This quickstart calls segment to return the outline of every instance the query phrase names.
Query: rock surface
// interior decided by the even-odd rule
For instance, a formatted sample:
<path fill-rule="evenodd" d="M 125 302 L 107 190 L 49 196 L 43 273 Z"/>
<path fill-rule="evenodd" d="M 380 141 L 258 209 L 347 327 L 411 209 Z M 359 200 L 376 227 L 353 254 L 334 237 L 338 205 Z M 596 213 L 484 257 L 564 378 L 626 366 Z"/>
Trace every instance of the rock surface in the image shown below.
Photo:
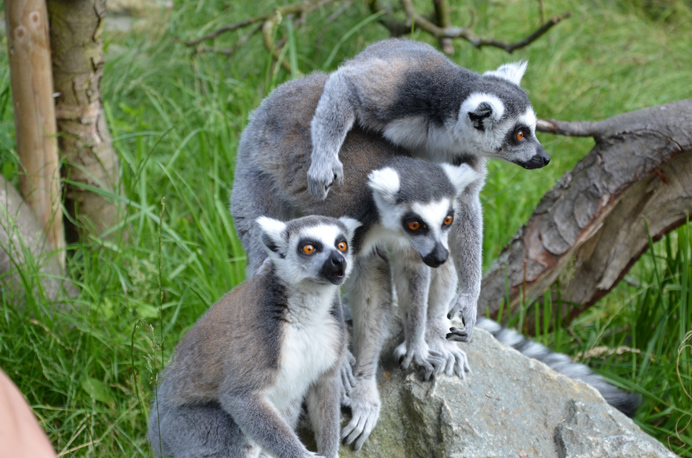
<path fill-rule="evenodd" d="M 585 384 L 556 373 L 543 364 L 525 357 L 516 351 L 499 343 L 484 331 L 476 329 L 473 344 L 462 344 L 469 358 L 472 370 L 464 380 L 444 376 L 433 382 L 422 382 L 416 373 L 401 371 L 391 357 L 396 339 L 383 352 L 382 369 L 378 376 L 382 405 L 380 421 L 369 439 L 357 454 L 342 445 L 339 456 L 364 458 L 433 457 L 437 458 L 536 457 L 676 457 L 660 443 L 645 433 L 627 417 L 608 405 L 596 390 Z M 344 421 L 350 417 L 346 411 Z"/>

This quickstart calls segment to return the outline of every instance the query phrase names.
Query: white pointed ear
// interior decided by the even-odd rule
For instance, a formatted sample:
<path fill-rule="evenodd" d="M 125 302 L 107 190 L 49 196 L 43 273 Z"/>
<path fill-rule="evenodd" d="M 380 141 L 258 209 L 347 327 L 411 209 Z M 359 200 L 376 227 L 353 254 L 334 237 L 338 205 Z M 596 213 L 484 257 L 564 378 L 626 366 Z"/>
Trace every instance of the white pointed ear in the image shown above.
<path fill-rule="evenodd" d="M 484 73 L 483 76 L 494 76 L 505 79 L 517 85 L 520 85 L 521 80 L 526 70 L 528 63 L 527 61 L 519 61 L 519 62 L 503 64 L 494 71 L 489 71 Z"/>
<path fill-rule="evenodd" d="M 340 217 L 339 220 L 342 223 L 347 227 L 349 234 L 349 239 L 352 239 L 354 235 L 357 228 L 358 228 L 362 225 L 361 222 L 355 219 L 348 217 Z"/>
<path fill-rule="evenodd" d="M 370 188 L 386 202 L 392 204 L 396 203 L 396 197 L 400 189 L 400 183 L 398 173 L 393 169 L 389 167 L 386 167 L 382 169 L 372 171 L 369 175 L 369 180 L 368 184 Z"/>
<path fill-rule="evenodd" d="M 441 164 L 444 171 L 450 181 L 455 188 L 457 196 L 461 194 L 470 184 L 482 178 L 482 174 L 473 169 L 472 167 L 467 164 L 462 164 L 458 166 L 454 166 L 450 164 Z"/>
<path fill-rule="evenodd" d="M 475 129 L 483 131 L 492 123 L 500 121 L 504 113 L 505 108 L 503 103 L 497 96 L 490 94 L 477 92 L 470 95 L 464 102 L 461 107 L 460 114 L 460 120 L 467 117 Z"/>
<path fill-rule="evenodd" d="M 278 253 L 285 249 L 286 242 L 282 235 L 286 227 L 285 222 L 263 216 L 256 219 L 256 221 L 260 228 L 261 232 L 261 236 L 260 238 L 265 247 L 269 252 Z"/>

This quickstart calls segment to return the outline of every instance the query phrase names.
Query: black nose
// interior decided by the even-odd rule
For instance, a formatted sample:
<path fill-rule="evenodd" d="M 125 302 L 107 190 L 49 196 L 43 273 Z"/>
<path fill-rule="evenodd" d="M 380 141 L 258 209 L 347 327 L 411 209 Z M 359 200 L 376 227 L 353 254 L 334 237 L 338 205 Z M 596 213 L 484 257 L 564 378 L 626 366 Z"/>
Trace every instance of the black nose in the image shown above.
<path fill-rule="evenodd" d="M 550 158 L 544 149 L 539 145 L 536 149 L 535 155 L 528 161 L 524 163 L 519 165 L 527 169 L 536 169 L 541 168 L 545 166 L 550 162 Z"/>
<path fill-rule="evenodd" d="M 447 259 L 448 255 L 448 251 L 441 243 L 437 242 L 433 251 L 424 257 L 423 258 L 423 262 L 427 265 L 433 268 L 436 268 L 443 264 Z"/>
<path fill-rule="evenodd" d="M 344 280 L 345 274 L 346 261 L 342 255 L 334 251 L 324 263 L 321 270 L 321 275 L 333 284 L 340 284 Z"/>

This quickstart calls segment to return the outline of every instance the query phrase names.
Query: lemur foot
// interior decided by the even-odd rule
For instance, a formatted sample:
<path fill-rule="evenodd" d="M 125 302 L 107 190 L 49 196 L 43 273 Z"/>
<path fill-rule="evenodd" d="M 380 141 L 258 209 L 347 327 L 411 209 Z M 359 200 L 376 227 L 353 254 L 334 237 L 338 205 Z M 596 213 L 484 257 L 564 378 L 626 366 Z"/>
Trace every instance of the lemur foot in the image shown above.
<path fill-rule="evenodd" d="M 313 197 L 320 200 L 325 200 L 334 180 L 339 184 L 343 184 L 343 165 L 337 158 L 333 158 L 322 161 L 313 161 L 308 171 L 308 188 Z"/>
<path fill-rule="evenodd" d="M 445 362 L 442 372 L 449 377 L 456 375 L 461 379 L 465 379 L 465 372 L 472 372 L 465 352 L 459 348 L 457 344 L 453 342 L 444 340 L 429 343 L 430 348 L 441 355 Z"/>
<path fill-rule="evenodd" d="M 450 329 L 450 333 L 445 337 L 449 340 L 460 341 L 469 343 L 473 341 L 473 330 L 475 326 L 477 315 L 476 306 L 477 300 L 472 300 L 466 295 L 460 295 L 455 298 L 453 307 L 450 310 L 447 316 L 448 319 L 452 319 L 455 315 L 459 315 L 464 326 L 463 329 L 454 327 Z"/>
<path fill-rule="evenodd" d="M 356 383 L 356 379 L 353 370 L 356 360 L 350 350 L 348 350 L 344 358 L 343 358 L 340 372 L 342 387 L 342 405 L 350 407 L 351 399 L 351 394 Z"/>
<path fill-rule="evenodd" d="M 442 373 L 446 366 L 446 360 L 442 354 L 437 351 L 430 349 L 426 342 L 416 348 L 409 346 L 405 341 L 394 350 L 394 356 L 399 362 L 402 369 L 408 369 L 412 361 L 424 371 L 424 380 L 430 380 Z"/>
<path fill-rule="evenodd" d="M 349 403 L 352 413 L 352 417 L 350 421 L 342 430 L 341 438 L 346 446 L 352 444 L 355 451 L 359 450 L 372 432 L 377 422 L 379 416 L 381 405 L 375 378 L 357 378 L 350 395 Z"/>

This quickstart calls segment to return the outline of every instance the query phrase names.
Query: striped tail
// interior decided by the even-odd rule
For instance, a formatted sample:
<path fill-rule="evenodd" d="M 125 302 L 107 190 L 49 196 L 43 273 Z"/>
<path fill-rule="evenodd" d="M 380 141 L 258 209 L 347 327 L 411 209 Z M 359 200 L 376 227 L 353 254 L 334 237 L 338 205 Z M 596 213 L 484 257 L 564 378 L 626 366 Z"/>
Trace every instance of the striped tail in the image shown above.
<path fill-rule="evenodd" d="M 635 394 L 625 392 L 606 382 L 601 376 L 596 374 L 585 365 L 572 361 L 567 355 L 554 352 L 545 346 L 529 339 L 514 330 L 504 328 L 494 321 L 486 318 L 479 317 L 475 326 L 492 334 L 499 342 L 512 347 L 527 357 L 540 361 L 556 371 L 573 379 L 582 381 L 597 389 L 608 403 L 629 417 L 633 417 L 641 402 L 641 398 Z"/>

